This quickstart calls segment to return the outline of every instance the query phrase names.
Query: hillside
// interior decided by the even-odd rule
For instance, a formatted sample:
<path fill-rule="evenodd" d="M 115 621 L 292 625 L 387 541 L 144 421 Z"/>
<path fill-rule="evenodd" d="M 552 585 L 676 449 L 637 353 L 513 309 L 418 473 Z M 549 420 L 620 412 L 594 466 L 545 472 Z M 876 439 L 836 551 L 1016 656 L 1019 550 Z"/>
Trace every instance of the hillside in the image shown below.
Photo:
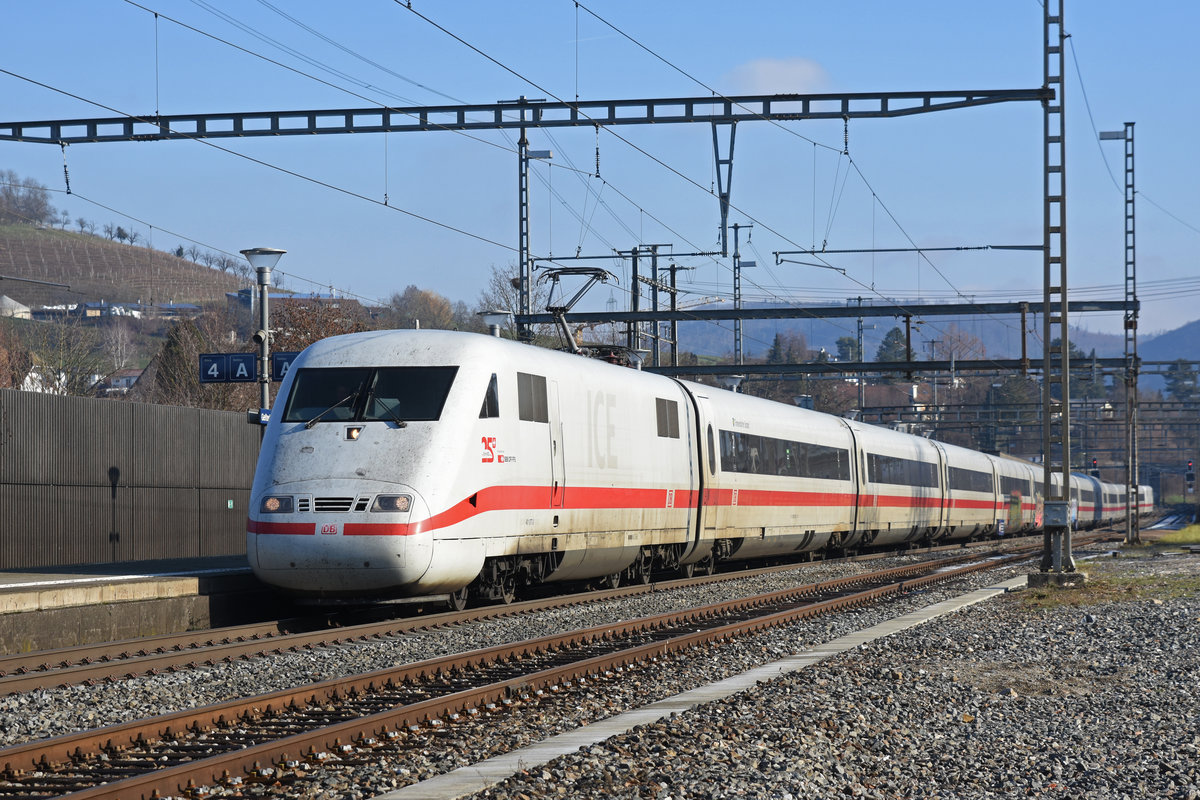
<path fill-rule="evenodd" d="M 10 280 L 0 280 L 0 292 L 29 307 L 91 301 L 160 303 L 169 302 L 202 304 L 224 302 L 224 293 L 238 289 L 238 278 L 170 254 L 138 245 L 123 244 L 97 236 L 25 225 L 0 225 L 0 274 L 9 278 L 22 278 L 68 284 L 68 289 Z"/>

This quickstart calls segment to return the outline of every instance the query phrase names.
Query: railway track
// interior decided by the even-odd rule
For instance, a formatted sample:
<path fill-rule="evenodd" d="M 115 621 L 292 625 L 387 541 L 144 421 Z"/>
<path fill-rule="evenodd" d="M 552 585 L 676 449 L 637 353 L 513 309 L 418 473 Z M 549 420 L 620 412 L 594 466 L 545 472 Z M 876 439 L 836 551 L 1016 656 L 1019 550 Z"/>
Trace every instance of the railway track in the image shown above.
<path fill-rule="evenodd" d="M 703 585 L 772 572 L 793 570 L 802 565 L 790 564 L 684 579 L 678 579 L 581 594 L 571 594 L 453 612 L 358 622 L 348 615 L 322 615 L 318 617 L 252 624 L 207 631 L 197 631 L 0 657 L 0 696 L 70 685 L 88 685 L 239 660 L 385 638 L 440 626 L 462 624 L 638 595 L 661 590 Z M 925 549 L 920 553 L 959 552 L 962 558 L 972 558 L 971 552 L 996 549 L 996 542 L 983 542 L 965 548 L 958 544 Z M 894 555 L 889 552 L 848 557 L 847 561 L 870 561 Z M 1007 546 L 1020 545 L 1024 540 L 1017 539 Z"/>
<path fill-rule="evenodd" d="M 853 607 L 1028 557 L 1018 552 L 963 564 L 963 556 L 884 570 L 724 603 L 459 654 L 226 703 L 0 750 L 0 799 L 44 798 L 70 794 L 77 798 L 148 797 L 153 794 L 205 796 L 205 785 L 235 790 L 245 782 L 287 783 L 324 764 L 344 764 L 376 757 L 380 751 L 403 749 L 410 738 L 458 719 L 502 712 L 509 706 L 535 702 L 539 695 L 567 691 L 578 682 L 599 682 L 619 672 L 696 648 L 829 612 Z"/>

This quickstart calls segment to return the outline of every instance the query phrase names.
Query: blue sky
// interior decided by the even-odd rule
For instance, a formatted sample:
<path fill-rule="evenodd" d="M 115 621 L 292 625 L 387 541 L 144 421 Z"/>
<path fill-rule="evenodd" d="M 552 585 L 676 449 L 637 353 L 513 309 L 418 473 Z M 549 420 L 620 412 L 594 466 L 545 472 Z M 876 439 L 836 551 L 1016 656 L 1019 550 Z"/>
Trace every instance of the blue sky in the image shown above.
<path fill-rule="evenodd" d="M 506 68 L 461 44 L 398 2 L 367 0 L 342 3 L 272 0 L 144 0 L 145 9 L 117 0 L 43 0 L 8 4 L 1 68 L 84 100 L 0 73 L 0 122 L 110 116 L 111 109 L 136 115 L 494 102 L 519 97 L 593 100 L 787 92 L 1031 89 L 1041 85 L 1042 8 L 1035 0 L 1024 2 L 654 2 L 539 0 L 522 3 L 413 1 L 414 8 Z M 213 251 L 272 245 L 289 251 L 279 265 L 291 290 L 342 291 L 381 301 L 412 284 L 473 305 L 492 270 L 517 259 L 517 157 L 512 133 L 433 133 L 218 140 L 247 159 L 193 141 L 74 145 L 66 150 L 73 197 L 56 191 L 52 201 L 75 217 L 130 226 L 164 250 L 192 239 Z M 826 256 L 838 271 L 774 263 L 776 250 L 1037 244 L 1042 240 L 1042 111 L 1037 103 L 1015 103 L 887 120 L 852 120 L 847 159 L 841 122 L 741 123 L 736 134 L 731 221 L 755 226 L 741 256 L 759 263 L 743 277 L 745 297 L 808 304 L 859 296 L 933 301 L 1041 299 L 1041 254 L 982 251 Z M 1200 167 L 1196 159 L 1199 3 L 1067 1 L 1068 261 L 1077 297 L 1119 300 L 1123 297 L 1123 150 L 1120 142 L 1097 143 L 1095 133 L 1136 121 L 1137 253 L 1145 334 L 1197 319 Z M 602 255 L 643 243 L 671 243 L 677 253 L 716 249 L 718 222 L 711 130 L 707 125 L 623 126 L 613 134 L 588 128 L 530 132 L 531 147 L 555 151 L 552 164 L 534 167 L 531 244 L 535 255 Z M 0 167 L 63 189 L 63 155 L 57 146 L 0 142 Z M 731 295 L 731 259 L 691 257 L 680 281 L 690 300 Z M 617 260 L 602 262 L 621 282 L 594 289 L 580 308 L 626 307 L 629 268 Z M 343 88 L 333 88 L 182 27 L 171 18 Z M 1120 314 L 1076 319 L 1090 330 L 1120 332 Z M 467 233 L 419 221 L 398 208 Z"/>

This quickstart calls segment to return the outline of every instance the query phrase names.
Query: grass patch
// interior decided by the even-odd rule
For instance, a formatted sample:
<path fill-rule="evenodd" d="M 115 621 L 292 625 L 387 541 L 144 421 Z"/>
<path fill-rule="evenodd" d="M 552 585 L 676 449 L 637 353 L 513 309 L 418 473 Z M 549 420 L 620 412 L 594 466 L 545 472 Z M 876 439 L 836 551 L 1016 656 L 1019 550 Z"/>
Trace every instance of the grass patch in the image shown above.
<path fill-rule="evenodd" d="M 1023 607 L 1033 610 L 1047 610 L 1116 603 L 1196 597 L 1200 595 L 1200 576 L 1190 575 L 1176 576 L 1137 577 L 1118 574 L 1101 565 L 1089 564 L 1086 570 L 1089 578 L 1085 586 L 1074 588 L 1047 587 L 1027 590 L 1016 595 Z"/>
<path fill-rule="evenodd" d="M 1192 525 L 1180 530 L 1166 533 L 1157 539 L 1158 542 L 1170 544 L 1200 544 L 1200 525 Z"/>

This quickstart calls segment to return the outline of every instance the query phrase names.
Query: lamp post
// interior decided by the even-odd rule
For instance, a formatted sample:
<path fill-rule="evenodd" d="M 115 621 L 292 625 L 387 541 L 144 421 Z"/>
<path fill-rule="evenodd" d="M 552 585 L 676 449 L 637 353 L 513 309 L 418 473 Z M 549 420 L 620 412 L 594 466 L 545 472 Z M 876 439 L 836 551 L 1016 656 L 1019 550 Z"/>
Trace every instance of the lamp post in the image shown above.
<path fill-rule="evenodd" d="M 257 283 L 259 290 L 259 327 L 253 335 L 254 340 L 259 346 L 259 359 L 260 409 L 270 409 L 270 386 L 269 342 L 268 289 L 270 282 L 271 271 L 286 251 L 278 248 L 265 248 L 259 247 L 240 251 L 257 273 Z"/>

